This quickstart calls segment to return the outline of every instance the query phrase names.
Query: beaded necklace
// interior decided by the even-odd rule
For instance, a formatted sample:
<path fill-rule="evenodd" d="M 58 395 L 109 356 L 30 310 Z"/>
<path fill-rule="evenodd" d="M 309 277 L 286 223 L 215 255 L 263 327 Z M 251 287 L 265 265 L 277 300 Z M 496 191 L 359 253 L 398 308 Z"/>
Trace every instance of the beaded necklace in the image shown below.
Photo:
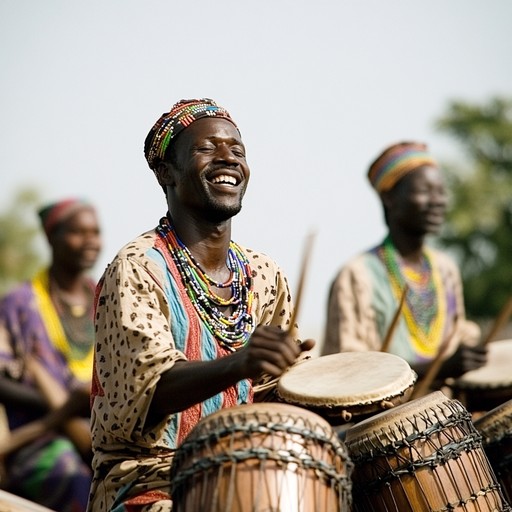
<path fill-rule="evenodd" d="M 424 250 L 420 271 L 415 270 L 405 264 L 388 236 L 376 251 L 386 267 L 390 280 L 394 296 L 399 299 L 406 283 L 409 287 L 404 305 L 403 312 L 412 343 L 417 353 L 427 357 L 434 357 L 441 342 L 446 320 L 446 301 L 440 276 L 437 270 L 431 263 L 431 257 L 428 250 Z"/>
<path fill-rule="evenodd" d="M 89 303 L 81 309 L 82 314 L 78 315 L 76 313 L 78 310 L 63 299 L 56 290 L 50 288 L 50 293 L 56 310 L 72 351 L 72 356 L 76 358 L 81 359 L 88 353 L 93 343 L 94 339 L 93 304 L 93 294 L 92 289 Z"/>
<path fill-rule="evenodd" d="M 173 227 L 167 218 L 163 217 L 160 221 L 157 231 L 158 235 L 165 241 L 179 272 L 188 296 L 200 317 L 209 331 L 217 340 L 220 345 L 230 351 L 234 351 L 245 345 L 254 329 L 253 319 L 251 312 L 253 299 L 252 276 L 248 260 L 240 247 L 235 242 L 230 241 L 226 263 L 231 275 L 225 283 L 219 283 L 212 279 L 201 267 L 189 250 L 178 237 Z M 212 288 L 231 288 L 231 296 L 227 299 L 221 298 Z M 229 307 L 232 311 L 230 315 L 223 314 L 219 307 Z"/>

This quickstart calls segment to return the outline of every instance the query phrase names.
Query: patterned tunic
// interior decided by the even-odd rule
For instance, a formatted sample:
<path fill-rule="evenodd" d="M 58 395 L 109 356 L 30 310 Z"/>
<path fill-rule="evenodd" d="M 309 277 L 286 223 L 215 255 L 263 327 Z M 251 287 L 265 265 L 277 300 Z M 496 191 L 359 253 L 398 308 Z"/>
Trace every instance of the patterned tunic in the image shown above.
<path fill-rule="evenodd" d="M 377 255 L 377 247 L 355 257 L 343 267 L 333 281 L 329 294 L 325 336 L 322 354 L 351 351 L 379 350 L 398 306 L 397 299 L 393 293 L 386 267 Z M 465 319 L 461 280 L 459 271 L 452 259 L 440 251 L 429 249 L 431 264 L 439 274 L 447 310 L 442 339 L 454 332 L 453 341 L 447 353 L 453 353 L 461 341 L 470 345 L 478 341 L 480 333 L 477 325 Z M 402 315 L 393 336 L 389 351 L 403 358 L 411 364 L 415 364 L 428 360 L 415 351 L 410 341 L 410 334 Z"/>
<path fill-rule="evenodd" d="M 207 400 L 180 413 L 170 415 L 158 425 L 146 429 L 145 422 L 158 379 L 179 360 L 212 360 L 227 354 L 205 327 L 188 297 L 177 269 L 166 247 L 153 230 L 139 237 L 122 249 L 106 270 L 98 288 L 96 323 L 97 329 L 92 406 L 93 464 L 94 474 L 89 507 L 90 512 L 137 510 L 171 510 L 169 473 L 174 451 L 200 419 L 219 409 L 253 401 L 252 383 L 246 380 Z M 265 255 L 244 248 L 252 270 L 254 297 L 252 309 L 255 325 L 276 325 L 286 330 L 290 321 L 292 304 L 287 280 L 275 263 Z"/>

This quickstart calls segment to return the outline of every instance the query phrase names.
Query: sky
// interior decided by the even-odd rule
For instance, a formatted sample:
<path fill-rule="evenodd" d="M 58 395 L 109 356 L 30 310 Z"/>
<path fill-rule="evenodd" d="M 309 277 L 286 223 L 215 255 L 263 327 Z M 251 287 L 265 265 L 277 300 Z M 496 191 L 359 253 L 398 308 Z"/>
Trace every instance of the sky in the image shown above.
<path fill-rule="evenodd" d="M 240 129 L 246 147 L 251 179 L 241 212 L 233 221 L 233 240 L 269 255 L 283 268 L 296 295 L 306 239 L 315 232 L 298 318 L 302 336 L 322 340 L 328 288 L 337 271 L 349 258 L 380 241 L 386 235 L 379 200 L 365 178 L 369 163 L 389 144 L 403 139 L 425 141 L 440 162 L 466 161 L 458 143 L 435 128 L 451 101 L 460 100 L 480 104 L 495 96 L 512 95 L 512 2 L 508 0 L 316 0 L 200 1 L 147 0 L 0 0 L 0 125 L 1 213 L 23 187 L 37 188 L 43 203 L 76 196 L 91 200 L 98 208 L 105 246 L 94 273 L 97 278 L 122 245 L 155 225 L 167 209 L 163 194 L 143 156 L 143 141 L 155 120 L 181 98 L 210 97 L 229 110 Z"/>

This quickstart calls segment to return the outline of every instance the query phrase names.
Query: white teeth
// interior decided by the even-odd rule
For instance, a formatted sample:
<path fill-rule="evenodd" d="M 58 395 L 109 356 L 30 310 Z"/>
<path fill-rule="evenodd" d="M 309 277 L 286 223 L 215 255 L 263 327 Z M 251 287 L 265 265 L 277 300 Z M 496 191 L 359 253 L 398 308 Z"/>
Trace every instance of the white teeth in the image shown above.
<path fill-rule="evenodd" d="M 237 181 L 234 177 L 225 175 L 221 175 L 211 179 L 212 183 L 217 184 L 225 184 L 236 185 Z"/>

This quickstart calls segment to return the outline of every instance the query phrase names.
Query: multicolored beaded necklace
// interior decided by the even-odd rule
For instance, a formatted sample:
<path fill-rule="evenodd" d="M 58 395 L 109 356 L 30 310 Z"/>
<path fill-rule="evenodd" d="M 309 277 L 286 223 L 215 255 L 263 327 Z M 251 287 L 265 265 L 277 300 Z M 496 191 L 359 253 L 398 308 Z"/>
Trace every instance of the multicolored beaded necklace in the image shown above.
<path fill-rule="evenodd" d="M 434 357 L 442 340 L 446 319 L 446 300 L 440 276 L 437 270 L 431 263 L 431 257 L 427 248 L 424 252 L 420 270 L 415 270 L 405 264 L 405 263 L 388 236 L 376 251 L 387 270 L 394 296 L 399 300 L 405 284 L 409 287 L 403 309 L 403 313 L 411 338 L 411 342 L 418 353 L 426 357 Z"/>
<path fill-rule="evenodd" d="M 160 221 L 157 231 L 167 245 L 181 276 L 183 284 L 193 305 L 209 331 L 217 340 L 220 345 L 230 351 L 234 351 L 245 345 L 254 329 L 251 311 L 253 299 L 252 276 L 248 260 L 242 250 L 235 242 L 231 241 L 228 250 L 226 264 L 231 273 L 229 279 L 223 283 L 216 282 L 204 271 L 188 249 L 178 237 L 173 227 L 167 218 L 163 217 Z M 226 300 L 213 291 L 212 287 L 231 289 L 231 297 Z M 232 311 L 228 317 L 220 311 L 221 307 L 229 307 Z"/>

